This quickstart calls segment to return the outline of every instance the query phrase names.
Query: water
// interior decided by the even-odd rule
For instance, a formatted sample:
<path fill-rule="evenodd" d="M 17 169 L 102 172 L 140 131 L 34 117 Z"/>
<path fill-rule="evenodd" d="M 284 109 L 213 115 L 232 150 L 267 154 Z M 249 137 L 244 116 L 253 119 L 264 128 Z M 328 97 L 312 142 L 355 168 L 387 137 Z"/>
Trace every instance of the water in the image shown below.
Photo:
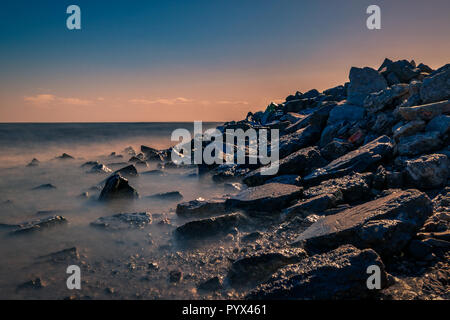
<path fill-rule="evenodd" d="M 185 128 L 193 132 L 193 123 L 94 123 L 90 124 L 65 123 L 61 124 L 0 124 L 0 224 L 17 224 L 56 215 L 64 216 L 69 223 L 20 236 L 11 236 L 10 229 L 0 227 L 0 299 L 37 298 L 60 299 L 74 296 L 83 298 L 178 298 L 191 297 L 193 284 L 175 287 L 167 283 L 167 274 L 171 268 L 179 268 L 183 265 L 181 255 L 172 256 L 179 248 L 163 249 L 172 246 L 172 228 L 182 223 L 174 213 L 177 202 L 151 200 L 145 197 L 161 192 L 178 191 L 183 195 L 183 201 L 204 198 L 223 197 L 225 185 L 213 183 L 209 176 L 198 177 L 196 168 L 165 169 L 165 176 L 158 176 L 142 174 L 135 178 L 130 178 L 130 183 L 140 194 L 140 200 L 103 204 L 98 202 L 98 187 L 109 174 L 90 174 L 80 165 L 87 161 L 98 161 L 115 170 L 125 166 L 130 155 L 124 154 L 124 149 L 130 146 L 137 150 L 143 145 L 161 149 L 174 145 L 170 138 L 171 132 L 177 128 Z M 122 213 L 145 212 L 154 214 L 153 224 L 146 229 L 115 232 L 107 232 L 93 227 L 89 224 L 99 217 Z M 83 273 L 83 289 L 75 294 L 67 289 L 65 281 L 67 264 L 42 261 L 41 256 L 76 246 L 81 256 L 80 262 Z M 45 284 L 44 288 L 22 288 L 17 286 L 39 277 Z M 148 273 L 147 264 L 155 260 L 161 270 L 157 273 Z M 47 183 L 54 185 L 57 189 L 45 190 L 31 190 L 35 187 Z M 140 173 L 158 168 L 156 163 L 151 163 L 148 168 L 137 167 Z M 35 157 L 41 162 L 36 168 L 25 166 Z M 76 158 L 67 160 L 54 159 L 63 153 L 67 153 Z M 204 130 L 218 126 L 217 122 L 202 125 Z M 123 155 L 122 159 L 109 157 L 112 151 Z M 195 266 L 185 267 L 186 272 L 196 273 Z M 170 220 L 170 226 L 157 223 L 166 218 Z M 79 197 L 83 192 L 88 192 L 89 198 Z"/>

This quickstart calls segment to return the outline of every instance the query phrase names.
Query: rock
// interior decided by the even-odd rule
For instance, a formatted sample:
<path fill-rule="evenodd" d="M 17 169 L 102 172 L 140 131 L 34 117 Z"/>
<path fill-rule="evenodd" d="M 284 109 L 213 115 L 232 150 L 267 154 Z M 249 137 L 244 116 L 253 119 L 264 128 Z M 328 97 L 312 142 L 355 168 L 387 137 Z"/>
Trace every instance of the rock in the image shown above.
<path fill-rule="evenodd" d="M 176 212 L 178 216 L 189 218 L 190 217 L 204 217 L 223 214 L 227 212 L 225 205 L 225 200 L 192 200 L 192 201 L 180 203 L 177 205 Z"/>
<path fill-rule="evenodd" d="M 164 159 L 160 151 L 153 148 L 142 145 L 141 147 L 141 151 L 145 156 L 145 158 L 149 161 L 163 161 Z"/>
<path fill-rule="evenodd" d="M 336 106 L 331 110 L 328 120 L 328 124 L 333 124 L 342 121 L 356 121 L 360 120 L 364 118 L 366 112 L 365 108 L 361 107 L 362 106 L 353 105 L 349 103 L 344 103 Z"/>
<path fill-rule="evenodd" d="M 415 120 L 420 120 L 420 119 L 428 121 L 442 114 L 450 114 L 450 100 L 447 100 L 428 104 L 409 107 L 399 107 L 398 112 L 404 119 L 408 121 Z"/>
<path fill-rule="evenodd" d="M 298 186 L 275 183 L 271 183 L 260 186 L 249 188 L 230 198 L 225 201 L 226 208 L 235 208 L 255 211 L 270 212 L 280 210 L 286 207 L 294 200 L 299 198 L 302 194 L 303 189 Z"/>
<path fill-rule="evenodd" d="M 360 250 L 350 245 L 345 245 L 327 253 L 310 257 L 302 260 L 298 263 L 289 265 L 279 270 L 266 282 L 260 285 L 249 293 L 245 299 L 272 300 L 290 299 L 319 300 L 354 299 L 363 299 L 369 297 L 374 294 L 374 290 L 369 290 L 367 286 L 367 281 L 369 276 L 367 272 L 368 267 L 375 265 L 381 268 L 381 288 L 385 288 L 387 285 L 388 274 L 386 273 L 384 265 L 377 253 L 370 249 Z"/>
<path fill-rule="evenodd" d="M 284 108 L 285 112 L 299 112 L 305 109 L 311 108 L 315 107 L 317 103 L 316 99 L 312 98 L 304 98 L 306 99 L 301 99 L 293 100 L 289 101 L 284 104 Z"/>
<path fill-rule="evenodd" d="M 277 176 L 295 174 L 300 175 L 311 172 L 314 169 L 325 165 L 326 161 L 322 157 L 319 150 L 315 147 L 309 147 L 297 151 L 282 159 L 278 163 L 278 171 Z M 267 167 L 263 167 L 249 173 L 244 177 L 243 182 L 249 186 L 255 186 L 260 185 L 273 178 L 273 176 L 263 174 Z"/>
<path fill-rule="evenodd" d="M 398 142 L 400 138 L 412 135 L 423 130 L 425 128 L 426 124 L 423 120 L 415 120 L 405 123 L 407 124 L 400 123 L 393 128 L 393 138 Z"/>
<path fill-rule="evenodd" d="M 301 184 L 301 177 L 298 175 L 280 175 L 282 176 L 278 176 L 267 181 L 267 183 L 276 183 L 292 185 L 300 186 Z"/>
<path fill-rule="evenodd" d="M 362 172 L 368 168 L 375 165 L 383 159 L 391 154 L 393 150 L 393 145 L 391 139 L 387 136 L 382 136 L 377 139 L 372 141 L 356 150 L 353 151 L 333 161 L 323 168 L 317 169 L 303 179 L 303 183 L 312 184 L 326 180 L 350 174 L 352 172 Z"/>
<path fill-rule="evenodd" d="M 270 278 L 270 276 L 280 268 L 290 264 L 297 263 L 299 262 L 307 256 L 305 250 L 298 248 L 292 248 L 288 250 L 283 250 L 280 252 L 268 252 L 261 254 L 256 254 L 238 259 L 232 265 L 227 275 L 227 279 L 232 287 L 239 288 L 254 286 L 264 282 Z"/>
<path fill-rule="evenodd" d="M 167 201 L 179 201 L 183 199 L 183 197 L 180 192 L 176 191 L 172 191 L 174 192 L 168 192 L 155 194 L 147 197 L 147 198 L 151 199 Z"/>
<path fill-rule="evenodd" d="M 142 229 L 148 225 L 152 223 L 152 217 L 150 213 L 146 212 L 142 212 L 140 213 L 121 213 L 110 216 L 105 217 L 101 217 L 91 223 L 92 226 L 114 231 L 130 229 Z"/>
<path fill-rule="evenodd" d="M 314 125 L 308 125 L 308 126 L 295 132 L 291 134 L 287 135 L 281 137 L 279 143 L 279 155 L 281 159 L 303 148 L 310 146 L 316 142 L 320 138 L 321 132 L 321 127 Z"/>
<path fill-rule="evenodd" d="M 30 222 L 26 222 L 19 225 L 17 229 L 11 232 L 12 235 L 16 235 L 34 232 L 39 231 L 45 228 L 51 227 L 56 225 L 63 224 L 67 223 L 67 221 L 64 217 L 60 216 L 52 216 L 50 217 L 49 217 Z"/>
<path fill-rule="evenodd" d="M 74 159 L 74 157 L 66 153 L 64 153 L 60 156 L 56 157 L 56 159 L 64 160 L 73 159 Z"/>
<path fill-rule="evenodd" d="M 416 259 L 421 260 L 425 259 L 428 255 L 432 253 L 433 249 L 431 245 L 427 244 L 425 241 L 421 240 L 412 240 L 408 248 L 409 253 Z"/>
<path fill-rule="evenodd" d="M 352 144 L 338 139 L 333 139 L 333 140 L 320 149 L 320 152 L 323 157 L 324 158 L 329 161 L 332 161 L 344 155 L 349 152 L 352 148 Z"/>
<path fill-rule="evenodd" d="M 391 85 L 399 82 L 404 83 L 409 83 L 413 79 L 419 76 L 421 71 L 417 68 L 413 64 L 406 60 L 400 60 L 394 62 L 386 58 L 385 60 L 379 70 L 379 71 L 387 80 L 390 86 Z M 392 80 L 397 79 L 397 82 Z"/>
<path fill-rule="evenodd" d="M 160 176 L 166 176 L 167 174 L 161 170 L 155 169 L 156 170 L 151 170 L 140 173 L 143 175 Z"/>
<path fill-rule="evenodd" d="M 246 234 L 247 235 L 242 236 L 241 241 L 242 242 L 253 242 L 257 240 L 262 238 L 263 236 L 261 232 L 257 231 Z"/>
<path fill-rule="evenodd" d="M 31 162 L 27 164 L 27 167 L 34 167 L 39 165 L 40 161 L 38 159 L 34 158 L 33 158 Z"/>
<path fill-rule="evenodd" d="M 413 156 L 433 151 L 439 149 L 443 142 L 439 138 L 440 134 L 436 131 L 431 131 L 433 132 L 420 133 L 410 136 L 400 138 L 398 143 L 396 147 L 399 155 L 409 156 Z"/>
<path fill-rule="evenodd" d="M 313 224 L 296 239 L 295 244 L 303 244 L 308 250 L 319 251 L 335 248 L 340 245 L 348 243 L 360 248 L 372 248 L 381 254 L 388 255 L 400 252 L 421 226 L 432 212 L 432 204 L 427 195 L 416 190 L 399 190 L 380 198 L 348 209 L 333 215 L 327 216 Z"/>
<path fill-rule="evenodd" d="M 47 286 L 47 285 L 41 278 L 38 278 L 31 280 L 24 283 L 18 286 L 17 290 L 28 289 L 41 289 Z"/>
<path fill-rule="evenodd" d="M 219 236 L 223 236 L 227 234 L 230 230 L 244 226 L 248 224 L 248 219 L 241 213 L 234 213 L 215 217 L 192 221 L 185 224 L 175 229 L 175 236 L 180 239 L 189 240 L 197 240 L 210 237 Z"/>
<path fill-rule="evenodd" d="M 297 203 L 292 206 L 285 209 L 282 213 L 283 218 L 291 217 L 296 216 L 300 216 L 305 217 L 311 214 L 315 214 L 320 213 L 328 209 L 333 208 L 340 202 L 341 202 L 343 197 L 341 193 L 335 193 L 333 194 L 323 194 L 318 196 L 303 200 L 298 201 Z"/>
<path fill-rule="evenodd" d="M 349 74 L 350 83 L 348 87 L 347 94 L 347 103 L 359 106 L 363 106 L 364 101 L 369 94 L 383 90 L 387 88 L 387 83 L 383 76 L 377 71 L 369 67 L 361 68 L 352 67 Z"/>
<path fill-rule="evenodd" d="M 334 87 L 323 91 L 324 94 L 328 96 L 332 96 L 333 97 L 335 101 L 340 101 L 345 99 L 347 94 L 347 91 L 345 87 L 341 85 Z"/>
<path fill-rule="evenodd" d="M 336 103 L 330 102 L 325 105 L 320 107 L 317 109 L 310 110 L 307 114 L 299 115 L 297 116 L 300 118 L 284 130 L 284 133 L 292 133 L 311 125 L 318 127 L 323 127 L 327 123 L 330 111 L 336 106 Z"/>
<path fill-rule="evenodd" d="M 169 272 L 169 282 L 173 283 L 177 283 L 180 282 L 183 276 L 183 274 L 181 270 L 173 270 Z"/>
<path fill-rule="evenodd" d="M 202 291 L 206 291 L 208 292 L 221 290 L 224 287 L 220 278 L 216 276 L 198 285 L 198 290 Z"/>
<path fill-rule="evenodd" d="M 38 257 L 38 260 L 43 261 L 50 261 L 54 263 L 59 263 L 74 262 L 79 260 L 80 258 L 78 251 L 76 247 L 73 247 L 65 249 L 56 252 L 50 253 L 50 254 Z"/>
<path fill-rule="evenodd" d="M 399 100 L 409 92 L 409 85 L 405 84 L 396 84 L 391 87 L 376 93 L 372 93 L 368 95 L 364 102 L 364 106 L 369 113 L 375 113 L 384 109 L 384 108 L 388 108 L 393 106 L 397 104 L 398 100 Z"/>
<path fill-rule="evenodd" d="M 446 115 L 442 115 L 436 117 L 430 121 L 426 127 L 426 131 L 430 132 L 434 131 L 438 131 L 441 137 L 443 137 L 447 134 L 450 133 L 450 116 Z"/>
<path fill-rule="evenodd" d="M 108 201 L 116 199 L 135 199 L 139 197 L 138 192 L 134 188 L 130 186 L 127 179 L 122 177 L 120 174 L 115 174 L 108 178 L 102 191 L 99 197 L 99 201 Z"/>
<path fill-rule="evenodd" d="M 406 176 L 411 184 L 420 189 L 432 189 L 442 187 L 446 184 L 450 169 L 450 162 L 446 155 L 440 154 L 433 154 L 406 161 Z"/>
<path fill-rule="evenodd" d="M 100 164 L 100 162 L 96 161 L 88 161 L 84 163 L 81 166 L 81 168 L 85 168 L 87 167 L 91 168 Z"/>
<path fill-rule="evenodd" d="M 90 173 L 108 173 L 112 172 L 112 170 L 106 166 L 102 164 L 98 164 L 94 166 L 87 172 Z"/>
<path fill-rule="evenodd" d="M 424 103 L 427 103 L 439 101 L 446 99 L 450 99 L 450 64 L 448 64 L 435 71 L 428 77 L 423 80 L 423 84 L 420 91 L 420 96 Z"/>
<path fill-rule="evenodd" d="M 315 89 L 313 89 L 309 91 L 303 94 L 302 94 L 301 98 L 306 99 L 310 99 L 318 97 L 320 93 Z"/>
<path fill-rule="evenodd" d="M 120 174 L 121 176 L 128 177 L 134 177 L 138 175 L 138 173 L 136 167 L 133 165 L 129 165 L 125 167 L 115 171 L 113 174 L 113 175 Z"/>
<path fill-rule="evenodd" d="M 32 190 L 45 190 L 56 189 L 56 187 L 54 185 L 50 184 L 43 184 L 39 186 L 33 188 Z"/>

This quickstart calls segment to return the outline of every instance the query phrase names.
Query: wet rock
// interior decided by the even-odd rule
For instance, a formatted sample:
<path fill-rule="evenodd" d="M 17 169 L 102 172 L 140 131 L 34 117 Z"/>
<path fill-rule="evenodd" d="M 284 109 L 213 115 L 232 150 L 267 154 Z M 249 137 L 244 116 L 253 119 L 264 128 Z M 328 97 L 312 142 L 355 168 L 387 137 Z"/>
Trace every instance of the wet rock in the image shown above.
<path fill-rule="evenodd" d="M 351 144 L 342 140 L 337 139 L 333 139 L 333 140 L 320 149 L 320 152 L 323 157 L 324 158 L 329 161 L 332 161 L 344 155 L 349 152 L 352 148 Z"/>
<path fill-rule="evenodd" d="M 398 112 L 402 118 L 408 121 L 417 120 L 421 119 L 428 121 L 442 114 L 450 114 L 450 100 L 447 100 L 428 104 L 409 107 L 399 107 Z"/>
<path fill-rule="evenodd" d="M 260 186 L 249 188 L 226 200 L 225 204 L 229 208 L 234 208 L 266 212 L 276 211 L 286 207 L 294 200 L 299 198 L 302 194 L 303 189 L 298 186 L 275 183 L 271 183 Z"/>
<path fill-rule="evenodd" d="M 147 197 L 147 198 L 151 199 L 167 201 L 179 201 L 183 199 L 183 197 L 180 192 L 176 191 L 171 191 L 173 192 L 168 192 L 155 194 Z"/>
<path fill-rule="evenodd" d="M 136 167 L 133 165 L 129 165 L 125 167 L 115 171 L 113 174 L 113 175 L 120 174 L 121 176 L 128 177 L 134 177 L 138 175 L 138 173 Z"/>
<path fill-rule="evenodd" d="M 426 103 L 438 101 L 450 98 L 450 64 L 448 64 L 435 71 L 428 77 L 423 80 L 423 84 L 420 91 L 420 95 L 422 100 Z"/>
<path fill-rule="evenodd" d="M 112 172 L 112 170 L 106 166 L 102 164 L 99 163 L 91 168 L 88 172 L 89 173 L 108 173 Z"/>
<path fill-rule="evenodd" d="M 293 248 L 288 250 L 283 250 L 280 252 L 268 252 L 261 254 L 256 254 L 241 258 L 235 261 L 232 265 L 227 275 L 227 279 L 232 287 L 239 288 L 258 285 L 269 279 L 272 274 L 280 268 L 290 264 L 297 263 L 299 262 L 307 256 L 305 250 L 298 248 Z"/>
<path fill-rule="evenodd" d="M 433 154 L 406 161 L 406 176 L 411 184 L 420 189 L 432 189 L 442 187 L 446 184 L 450 169 L 450 162 L 446 155 L 440 154 Z"/>
<path fill-rule="evenodd" d="M 196 199 L 198 200 L 194 200 L 178 204 L 176 210 L 176 214 L 179 216 L 188 218 L 191 217 L 203 217 L 217 215 L 222 214 L 227 212 L 225 205 L 225 200 L 200 200 Z"/>
<path fill-rule="evenodd" d="M 32 190 L 48 190 L 55 189 L 57 188 L 53 185 L 49 183 L 50 184 L 43 184 L 39 186 L 33 188 Z"/>
<path fill-rule="evenodd" d="M 220 278 L 216 276 L 200 284 L 199 283 L 198 290 L 203 291 L 209 291 L 207 292 L 220 290 L 224 287 Z"/>
<path fill-rule="evenodd" d="M 396 84 L 391 87 L 376 93 L 372 93 L 368 95 L 364 102 L 364 106 L 369 113 L 375 113 L 398 104 L 399 100 L 406 95 L 409 91 L 409 86 L 406 84 Z"/>
<path fill-rule="evenodd" d="M 290 126 L 285 129 L 283 133 L 292 133 L 311 125 L 318 127 L 323 127 L 327 122 L 329 115 L 330 111 L 337 105 L 333 102 L 330 102 L 325 105 L 318 108 L 319 109 L 312 110 L 305 114 L 299 115 L 297 120 Z"/>
<path fill-rule="evenodd" d="M 281 137 L 279 143 L 279 155 L 281 159 L 303 148 L 309 147 L 313 144 L 320 138 L 321 132 L 321 127 L 314 125 L 308 125 L 308 126 L 293 133 Z"/>
<path fill-rule="evenodd" d="M 440 148 L 442 144 L 442 142 L 439 137 L 441 135 L 436 130 L 431 132 L 419 133 L 414 135 L 400 138 L 398 143 L 396 147 L 399 155 L 409 156 L 413 156 L 418 155 L 429 152 L 434 151 Z"/>
<path fill-rule="evenodd" d="M 322 158 L 319 150 L 315 147 L 309 147 L 297 151 L 282 159 L 277 163 L 278 167 L 277 175 L 292 175 L 290 174 L 302 175 L 310 172 L 314 169 L 325 165 L 327 161 Z M 263 167 L 247 174 L 244 178 L 243 182 L 249 186 L 257 186 L 263 184 L 274 177 L 271 175 L 263 175 L 267 167 Z"/>
<path fill-rule="evenodd" d="M 361 68 L 352 67 L 349 74 L 350 83 L 348 87 L 347 94 L 347 100 L 349 104 L 355 104 L 353 105 L 363 106 L 364 101 L 369 94 L 383 90 L 387 88 L 387 83 L 383 76 L 377 71 L 369 67 Z"/>
<path fill-rule="evenodd" d="M 39 262 L 40 261 L 50 261 L 56 263 L 63 263 L 75 261 L 78 261 L 80 258 L 78 251 L 76 247 L 72 247 L 70 248 L 64 249 L 62 250 L 38 257 Z"/>
<path fill-rule="evenodd" d="M 27 164 L 27 167 L 34 167 L 39 165 L 40 161 L 38 159 L 34 158 L 33 158 L 31 162 Z"/>
<path fill-rule="evenodd" d="M 56 159 L 65 160 L 74 159 L 74 157 L 66 153 L 64 153 L 60 156 L 56 157 Z"/>
<path fill-rule="evenodd" d="M 135 189 L 129 185 L 128 180 L 124 178 L 119 174 L 115 174 L 108 178 L 102 191 L 99 197 L 99 201 L 108 201 L 116 199 L 135 199 L 139 197 L 139 195 Z"/>
<path fill-rule="evenodd" d="M 356 150 L 353 151 L 333 161 L 323 168 L 317 169 L 303 179 L 303 183 L 312 184 L 317 183 L 328 179 L 346 175 L 352 172 L 363 172 L 369 167 L 373 166 L 392 153 L 393 149 L 393 145 L 391 139 L 387 136 L 382 136 L 377 139 L 372 141 Z"/>
<path fill-rule="evenodd" d="M 181 270 L 173 270 L 169 272 L 169 282 L 173 283 L 177 283 L 181 281 L 183 276 L 183 274 Z"/>
<path fill-rule="evenodd" d="M 297 203 L 290 207 L 289 207 L 282 211 L 282 217 L 285 218 L 296 216 L 300 216 L 305 217 L 313 213 L 315 214 L 320 213 L 328 209 L 336 207 L 337 204 L 343 200 L 343 196 L 340 192 L 336 192 L 332 194 L 323 194 L 318 196 L 303 200 L 298 201 Z"/>
<path fill-rule="evenodd" d="M 432 205 L 430 200 L 425 194 L 415 190 L 399 190 L 380 198 L 351 208 L 334 215 L 327 216 L 313 224 L 296 239 L 295 244 L 303 244 L 308 250 L 319 251 L 335 248 L 342 244 L 348 243 L 360 248 L 365 248 L 369 247 L 375 249 L 378 253 L 387 255 L 400 252 L 432 212 Z"/>
<path fill-rule="evenodd" d="M 58 225 L 67 223 L 67 221 L 64 217 L 60 216 L 53 216 L 41 219 L 35 221 L 27 222 L 20 224 L 17 229 L 11 232 L 12 235 L 16 235 L 29 233 L 42 230 L 43 229 L 51 227 Z"/>
<path fill-rule="evenodd" d="M 140 213 L 121 213 L 110 216 L 105 217 L 101 217 L 91 223 L 92 226 L 114 231 L 120 230 L 133 229 L 142 229 L 148 225 L 152 223 L 152 215 L 147 212 L 142 212 Z"/>
<path fill-rule="evenodd" d="M 447 134 L 450 133 L 450 116 L 446 115 L 442 115 L 436 117 L 430 121 L 426 127 L 426 130 L 429 132 L 435 131 L 439 132 L 440 136 L 443 137 Z"/>
<path fill-rule="evenodd" d="M 96 161 L 88 161 L 84 163 L 81 166 L 81 168 L 91 168 L 100 164 L 100 162 Z"/>
<path fill-rule="evenodd" d="M 363 107 L 347 103 L 343 103 L 334 107 L 330 112 L 328 120 L 328 124 L 333 124 L 342 121 L 357 121 L 363 119 L 365 115 L 366 111 Z"/>
<path fill-rule="evenodd" d="M 393 138 L 398 142 L 400 138 L 412 135 L 417 133 L 421 131 L 425 128 L 426 124 L 423 120 L 412 120 L 414 121 L 410 121 L 405 124 L 404 123 L 400 123 L 393 128 Z"/>
<path fill-rule="evenodd" d="M 249 293 L 245 298 L 250 299 L 266 300 L 281 299 L 329 300 L 342 299 L 366 298 L 374 294 L 374 290 L 369 290 L 367 286 L 367 281 L 368 277 L 367 270 L 369 266 L 375 265 L 380 267 L 381 271 L 381 287 L 386 288 L 388 281 L 388 275 L 385 270 L 384 265 L 377 253 L 370 249 L 360 250 L 350 245 L 345 245 L 325 254 L 317 255 L 301 260 L 299 263 L 290 265 L 280 269 L 265 283 L 260 285 Z"/>
<path fill-rule="evenodd" d="M 304 98 L 306 99 L 301 99 L 293 100 L 289 101 L 284 104 L 284 110 L 287 112 L 301 112 L 301 111 L 306 109 L 315 107 L 317 103 L 316 99 L 312 98 Z"/>
<path fill-rule="evenodd" d="M 266 182 L 269 183 L 276 183 L 292 185 L 300 186 L 301 184 L 301 177 L 297 175 L 282 175 L 271 179 Z"/>
<path fill-rule="evenodd" d="M 180 239 L 191 240 L 201 239 L 209 237 L 219 236 L 223 236 L 227 234 L 230 230 L 244 226 L 248 225 L 248 218 L 241 213 L 234 213 L 215 217 L 192 221 L 185 224 L 175 229 L 175 236 Z"/>

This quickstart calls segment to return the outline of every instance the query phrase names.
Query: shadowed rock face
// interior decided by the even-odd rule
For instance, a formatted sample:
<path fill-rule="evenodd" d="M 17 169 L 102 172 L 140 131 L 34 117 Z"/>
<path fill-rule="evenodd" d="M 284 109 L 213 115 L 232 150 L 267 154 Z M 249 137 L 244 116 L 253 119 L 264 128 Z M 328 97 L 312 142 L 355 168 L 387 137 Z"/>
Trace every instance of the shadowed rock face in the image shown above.
<path fill-rule="evenodd" d="M 422 225 L 426 219 L 432 212 L 432 204 L 427 195 L 417 190 L 408 190 L 404 191 L 396 190 L 389 195 L 343 211 L 337 214 L 325 217 L 312 225 L 297 238 L 294 244 L 304 244 L 306 248 L 313 251 L 334 248 L 342 244 L 348 243 L 360 248 L 373 248 L 381 254 L 389 254 L 400 251 L 407 242 Z M 398 220 L 391 224 L 379 222 L 386 219 Z M 367 236 L 370 227 L 374 232 L 371 237 Z M 380 223 L 375 227 L 375 222 Z"/>
<path fill-rule="evenodd" d="M 177 205 L 176 212 L 178 216 L 189 218 L 190 217 L 204 217 L 218 215 L 222 214 L 226 212 L 225 204 L 225 200 L 191 200 L 193 201 L 184 202 Z"/>
<path fill-rule="evenodd" d="M 424 79 L 423 84 L 420 91 L 420 96 L 424 103 L 433 102 L 442 100 L 450 98 L 450 64 L 447 64 L 439 69 L 432 73 L 430 77 Z"/>
<path fill-rule="evenodd" d="M 99 197 L 99 201 L 108 201 L 116 199 L 135 199 L 139 197 L 137 191 L 129 185 L 128 180 L 124 178 L 119 174 L 115 174 L 109 178 L 108 178 L 102 191 Z"/>
<path fill-rule="evenodd" d="M 387 88 L 387 83 L 383 76 L 377 71 L 373 69 L 368 67 L 364 68 L 360 68 L 352 67 L 349 74 L 350 82 L 347 93 L 347 99 L 348 103 L 357 105 L 362 106 L 367 96 L 371 93 L 378 92 Z"/>
<path fill-rule="evenodd" d="M 409 182 L 419 189 L 431 189 L 444 186 L 447 181 L 447 177 L 449 176 L 449 171 L 450 163 L 446 155 L 440 154 L 433 154 L 420 157 L 416 159 L 406 161 L 406 174 Z"/>
<path fill-rule="evenodd" d="M 397 150 L 400 155 L 413 156 L 432 151 L 436 150 L 440 148 L 442 144 L 442 142 L 439 138 L 440 135 L 438 131 L 431 131 L 433 132 L 418 133 L 414 135 L 400 138 L 399 142 L 397 145 Z"/>
<path fill-rule="evenodd" d="M 248 188 L 232 198 L 226 200 L 226 206 L 229 208 L 235 208 L 256 211 L 270 212 L 280 210 L 286 207 L 294 200 L 300 198 L 303 188 L 292 185 L 273 183 L 269 183 L 261 186 Z"/>
<path fill-rule="evenodd" d="M 374 293 L 367 288 L 367 278 L 368 280 L 367 268 L 374 265 L 379 267 L 381 271 L 381 288 L 387 287 L 387 274 L 384 269 L 384 265 L 377 253 L 370 249 L 360 250 L 350 245 L 345 245 L 325 254 L 317 255 L 301 260 L 298 264 L 292 264 L 282 268 L 275 273 L 267 282 L 258 286 L 247 295 L 247 299 L 269 300 L 278 299 L 301 299 L 328 300 L 357 298 L 360 299 L 365 298 Z"/>
<path fill-rule="evenodd" d="M 328 179 L 346 175 L 352 172 L 361 172 L 374 165 L 392 153 L 393 149 L 393 144 L 391 139 L 386 136 L 382 136 L 377 139 L 333 161 L 324 167 L 316 170 L 312 173 L 304 178 L 303 181 L 307 184 L 315 184 Z"/>

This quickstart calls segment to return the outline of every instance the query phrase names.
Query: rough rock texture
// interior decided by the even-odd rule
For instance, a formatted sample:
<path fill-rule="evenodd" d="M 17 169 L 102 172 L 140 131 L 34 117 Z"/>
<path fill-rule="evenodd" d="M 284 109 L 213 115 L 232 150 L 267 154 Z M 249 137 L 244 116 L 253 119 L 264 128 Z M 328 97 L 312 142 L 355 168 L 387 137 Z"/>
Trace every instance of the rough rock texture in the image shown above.
<path fill-rule="evenodd" d="M 365 115 L 366 110 L 362 107 L 355 105 L 345 103 L 340 105 L 335 106 L 331 111 L 328 120 L 328 124 L 336 123 L 342 121 L 357 121 L 363 119 Z"/>
<path fill-rule="evenodd" d="M 420 96 L 424 103 L 434 102 L 450 98 L 450 64 L 447 64 L 434 72 L 428 77 L 424 79 L 420 92 Z"/>
<path fill-rule="evenodd" d="M 398 142 L 400 138 L 412 135 L 417 133 L 421 131 L 425 128 L 426 124 L 425 121 L 421 120 L 414 120 L 409 122 L 408 121 L 405 125 L 404 123 L 400 123 L 393 128 L 393 135 L 394 139 Z"/>
<path fill-rule="evenodd" d="M 262 299 L 266 300 L 277 299 L 285 299 L 326 300 L 364 298 L 371 296 L 375 293 L 367 288 L 367 267 L 374 265 L 379 267 L 381 271 L 381 288 L 387 287 L 388 277 L 383 263 L 375 251 L 368 249 L 364 250 L 360 250 L 350 245 L 346 245 L 324 254 L 312 256 L 301 261 L 300 263 L 287 266 L 281 269 L 272 276 L 266 283 L 262 284 L 252 291 L 247 296 L 248 299 Z"/>
<path fill-rule="evenodd" d="M 191 217 L 204 217 L 218 215 L 226 213 L 225 201 L 220 199 L 221 200 L 216 200 L 194 200 L 178 204 L 176 210 L 176 214 L 179 216 L 188 218 Z"/>
<path fill-rule="evenodd" d="M 382 110 L 385 108 L 392 106 L 395 102 L 395 100 L 400 98 L 405 95 L 409 92 L 409 86 L 405 84 L 396 84 L 391 87 L 379 92 L 373 93 L 368 96 L 367 97 L 364 102 L 364 106 L 370 113 L 374 113 Z"/>
<path fill-rule="evenodd" d="M 450 162 L 446 155 L 440 154 L 433 154 L 406 161 L 406 174 L 409 182 L 419 189 L 432 189 L 445 186 L 450 170 Z"/>
<path fill-rule="evenodd" d="M 101 217 L 90 224 L 93 226 L 113 231 L 129 229 L 142 229 L 147 225 L 152 223 L 152 214 L 145 212 L 140 213 L 122 213 L 110 216 L 105 217 Z"/>
<path fill-rule="evenodd" d="M 124 178 L 119 174 L 115 174 L 107 179 L 106 183 L 99 197 L 99 201 L 108 201 L 116 199 L 135 199 L 139 197 L 139 195 L 135 189 L 128 184 L 128 180 Z"/>
<path fill-rule="evenodd" d="M 369 67 L 361 68 L 352 67 L 349 74 L 350 83 L 348 87 L 347 95 L 347 99 L 348 103 L 363 106 L 365 100 L 368 95 L 375 92 L 378 92 L 387 88 L 387 83 L 383 76 L 377 71 Z"/>
<path fill-rule="evenodd" d="M 405 120 L 409 121 L 416 120 L 420 120 L 420 119 L 428 121 L 442 114 L 446 114 L 450 113 L 450 100 L 447 100 L 428 104 L 409 107 L 401 107 L 397 109 L 399 113 Z"/>
<path fill-rule="evenodd" d="M 431 131 L 433 132 L 418 133 L 414 135 L 409 136 L 400 138 L 398 143 L 396 147 L 397 147 L 398 154 L 405 156 L 413 156 L 437 150 L 442 146 L 442 141 L 439 139 L 440 135 L 438 131 Z"/>
<path fill-rule="evenodd" d="M 436 117 L 430 121 L 426 127 L 426 131 L 430 132 L 435 131 L 439 132 L 440 136 L 443 137 L 447 134 L 450 133 L 450 116 L 446 115 L 442 115 Z"/>
<path fill-rule="evenodd" d="M 67 223 L 67 219 L 61 216 L 52 216 L 50 217 L 44 218 L 36 221 L 28 222 L 23 223 L 17 226 L 17 229 L 12 231 L 11 234 L 14 235 L 29 233 L 42 230 L 43 229 L 57 225 Z"/>

